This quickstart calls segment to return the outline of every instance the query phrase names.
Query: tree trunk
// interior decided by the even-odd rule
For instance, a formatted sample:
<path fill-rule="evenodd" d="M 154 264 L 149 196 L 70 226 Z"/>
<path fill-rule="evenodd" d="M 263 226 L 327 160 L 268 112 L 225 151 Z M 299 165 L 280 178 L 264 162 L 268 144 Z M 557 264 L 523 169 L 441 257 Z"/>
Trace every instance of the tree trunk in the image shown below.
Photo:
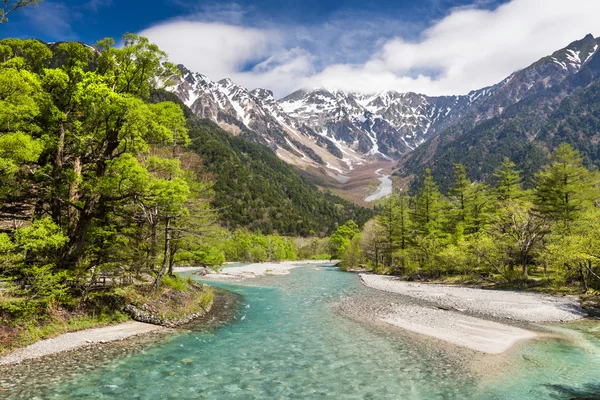
<path fill-rule="evenodd" d="M 165 227 L 165 236 L 164 253 L 164 257 L 163 261 L 162 266 L 158 274 L 154 283 L 154 292 L 158 291 L 163 278 L 167 270 L 169 265 L 170 253 L 170 227 L 171 217 L 167 214 L 166 218 Z"/>
<path fill-rule="evenodd" d="M 64 146 L 65 136 L 64 124 L 60 124 L 57 148 L 52 173 L 53 191 L 51 201 L 51 212 L 53 221 L 60 224 L 61 216 L 61 202 L 60 197 L 61 177 L 63 169 Z"/>
<path fill-rule="evenodd" d="M 178 249 L 176 244 L 174 245 L 170 245 L 170 251 L 169 249 L 170 254 L 169 256 L 168 271 L 168 275 L 172 277 L 174 277 L 173 266 L 174 268 L 175 255 Z M 176 240 L 175 243 L 177 243 Z"/>
<path fill-rule="evenodd" d="M 96 203 L 100 202 L 99 208 L 102 209 L 103 207 L 102 201 L 99 201 L 98 196 L 92 195 L 87 201 L 82 212 L 79 215 L 79 217 L 72 228 L 72 232 L 70 232 L 70 240 L 67 254 L 61 260 L 60 265 L 64 268 L 69 269 L 73 269 L 82 255 L 84 249 L 86 237 L 93 220 L 96 214 Z"/>
<path fill-rule="evenodd" d="M 151 237 L 150 260 L 150 266 L 152 271 L 156 271 L 157 250 L 158 246 L 157 241 L 157 234 L 158 218 L 157 213 L 151 223 Z"/>
<path fill-rule="evenodd" d="M 585 293 L 587 293 L 589 290 L 588 284 L 586 279 L 585 274 L 583 267 L 583 263 L 581 261 L 579 264 L 579 270 L 581 282 L 583 286 L 584 292 Z"/>
<path fill-rule="evenodd" d="M 82 169 L 81 159 L 77 157 L 74 162 L 73 170 L 75 177 L 75 179 L 69 190 L 69 202 L 73 204 L 79 201 L 79 195 L 78 190 L 80 182 Z M 69 225 L 69 231 L 71 236 L 74 233 L 77 222 L 78 216 L 78 211 L 73 205 L 69 205 L 68 209 Z"/>

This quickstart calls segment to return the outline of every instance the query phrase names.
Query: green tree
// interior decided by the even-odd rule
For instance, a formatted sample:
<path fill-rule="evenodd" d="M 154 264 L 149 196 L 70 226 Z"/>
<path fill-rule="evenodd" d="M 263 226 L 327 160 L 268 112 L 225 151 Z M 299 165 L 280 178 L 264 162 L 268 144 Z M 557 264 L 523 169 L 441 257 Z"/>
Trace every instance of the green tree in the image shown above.
<path fill-rule="evenodd" d="M 443 197 L 438 190 L 429 169 L 427 169 L 424 174 L 422 186 L 416 197 L 412 219 L 414 223 L 416 232 L 423 235 L 441 235 L 444 221 L 444 202 Z"/>
<path fill-rule="evenodd" d="M 563 285 L 571 281 L 579 281 L 584 292 L 588 292 L 590 288 L 600 289 L 600 249 L 600 213 L 600 209 L 595 207 L 585 211 L 581 217 L 574 222 L 568 234 L 557 234 L 551 235 L 541 257 L 546 266 L 555 272 L 554 277 L 556 283 Z"/>
<path fill-rule="evenodd" d="M 551 158 L 551 163 L 536 175 L 535 202 L 537 212 L 557 223 L 559 228 L 568 232 L 571 223 L 585 210 L 592 206 L 594 200 L 598 198 L 597 189 L 593 181 L 593 175 L 583 165 L 581 155 L 568 144 L 561 144 L 554 152 Z"/>
<path fill-rule="evenodd" d="M 354 269 L 359 267 L 362 259 L 362 250 L 360 245 L 361 241 L 361 234 L 359 233 L 352 237 L 347 245 L 343 249 L 340 254 L 341 262 L 341 268 L 346 271 L 349 270 Z"/>
<path fill-rule="evenodd" d="M 549 232 L 550 225 L 546 219 L 538 215 L 534 210 L 534 205 L 527 201 L 513 201 L 504 205 L 499 211 L 489 231 L 496 244 L 501 247 L 507 256 L 508 264 L 511 268 L 516 265 L 521 267 L 524 276 L 528 276 L 528 267 L 532 260 L 533 255 L 541 250 L 544 238 Z"/>
<path fill-rule="evenodd" d="M 384 242 L 383 255 L 384 265 L 391 265 L 394 263 L 393 256 L 398 247 L 400 237 L 400 225 L 398 197 L 395 193 L 384 200 L 380 213 L 377 218 L 378 224 L 381 228 L 382 238 L 382 244 Z"/>
<path fill-rule="evenodd" d="M 332 235 L 329 240 L 329 245 L 332 258 L 339 258 L 355 236 L 360 233 L 360 229 L 355 222 L 351 220 L 346 223 L 338 228 Z"/>
<path fill-rule="evenodd" d="M 516 164 L 507 157 L 505 157 L 502 162 L 501 166 L 497 170 L 494 175 L 497 180 L 496 192 L 498 200 L 503 201 L 512 200 L 521 197 L 522 193 L 521 185 L 522 179 L 520 173 L 516 169 Z"/>
<path fill-rule="evenodd" d="M 468 234 L 476 234 L 485 228 L 492 218 L 495 204 L 494 205 L 493 197 L 487 185 L 482 183 L 472 183 L 467 190 L 467 198 L 468 200 L 464 224 L 465 230 Z"/>
<path fill-rule="evenodd" d="M 379 269 L 384 257 L 384 251 L 388 242 L 386 240 L 386 233 L 383 227 L 379 223 L 377 217 L 366 222 L 361 233 L 361 237 L 360 246 L 366 261 L 374 267 L 375 271 L 379 271 Z"/>
<path fill-rule="evenodd" d="M 380 227 L 379 231 L 383 236 L 380 241 L 383 246 L 383 258 L 385 265 L 391 266 L 395 264 L 394 256 L 398 250 L 402 251 L 407 249 L 412 239 L 410 211 L 410 198 L 404 193 L 393 194 L 384 201 L 381 211 L 377 218 L 378 226 Z M 402 256 L 400 260 L 402 268 L 404 266 L 404 259 Z M 380 260 L 376 260 L 376 267 L 378 263 Z"/>
<path fill-rule="evenodd" d="M 454 205 L 456 224 L 464 223 L 467 215 L 467 209 L 469 205 L 469 191 L 471 183 L 467 176 L 465 167 L 461 164 L 454 164 L 454 183 L 450 190 L 451 200 Z"/>

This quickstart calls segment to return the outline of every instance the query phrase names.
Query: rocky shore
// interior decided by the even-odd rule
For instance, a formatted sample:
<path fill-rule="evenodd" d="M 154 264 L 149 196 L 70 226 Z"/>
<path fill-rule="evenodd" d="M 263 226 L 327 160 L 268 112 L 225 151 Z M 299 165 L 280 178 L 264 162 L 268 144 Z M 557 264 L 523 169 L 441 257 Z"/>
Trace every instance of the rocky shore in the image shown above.
<path fill-rule="evenodd" d="M 168 328 L 160 326 L 134 321 L 130 321 L 116 325 L 68 333 L 50 339 L 42 340 L 24 348 L 18 350 L 0 359 L 0 365 L 17 364 L 25 360 L 33 359 L 57 353 L 71 350 L 83 347 L 123 340 L 135 336 L 152 332 L 162 331 Z"/>
<path fill-rule="evenodd" d="M 444 285 L 409 283 L 390 277 L 366 274 L 360 274 L 361 280 L 364 286 L 374 289 L 355 296 L 344 299 L 337 307 L 340 313 L 356 320 L 375 325 L 385 325 L 391 328 L 465 348 L 482 354 L 497 355 L 505 352 L 518 342 L 539 337 L 543 328 L 536 323 L 543 321 L 561 322 L 577 320 L 585 317 L 585 312 L 574 299 L 515 292 L 473 289 Z"/>
<path fill-rule="evenodd" d="M 470 313 L 478 315 L 517 321 L 534 322 L 567 322 L 585 318 L 588 314 L 579 304 L 576 298 L 571 296 L 558 297 L 534 293 L 528 293 L 513 291 L 478 289 L 447 285 L 407 282 L 394 277 L 368 274 L 361 274 L 360 279 L 365 286 L 379 290 L 406 296 L 426 301 L 442 309 Z"/>

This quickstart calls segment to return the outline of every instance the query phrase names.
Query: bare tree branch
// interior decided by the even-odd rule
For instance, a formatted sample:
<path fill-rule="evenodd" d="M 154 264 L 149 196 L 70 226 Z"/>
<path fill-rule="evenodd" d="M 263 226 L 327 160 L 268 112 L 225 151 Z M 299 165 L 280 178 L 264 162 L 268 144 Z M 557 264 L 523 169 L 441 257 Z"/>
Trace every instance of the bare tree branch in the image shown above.
<path fill-rule="evenodd" d="M 29 6 L 35 6 L 44 0 L 3 0 L 2 5 L 0 9 L 0 25 L 8 21 L 7 15 L 11 13 L 16 11 L 21 8 Z"/>

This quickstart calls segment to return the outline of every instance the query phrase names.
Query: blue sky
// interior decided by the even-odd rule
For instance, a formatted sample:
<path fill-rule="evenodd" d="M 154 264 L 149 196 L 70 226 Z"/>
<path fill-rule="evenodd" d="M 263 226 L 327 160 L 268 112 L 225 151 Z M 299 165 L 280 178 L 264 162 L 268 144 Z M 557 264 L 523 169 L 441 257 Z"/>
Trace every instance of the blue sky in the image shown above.
<path fill-rule="evenodd" d="M 26 9 L 12 15 L 9 22 L 0 26 L 0 37 L 38 38 L 45 41 L 75 40 L 93 43 L 104 37 L 119 37 L 128 31 L 148 37 L 168 53 L 173 62 L 185 64 L 188 68 L 216 80 L 227 77 L 248 88 L 263 87 L 273 90 L 278 97 L 300 88 L 323 87 L 371 93 L 385 90 L 414 91 L 435 95 L 446 94 L 461 94 L 496 83 L 515 71 L 590 33 L 600 37 L 600 25 L 596 22 L 600 11 L 600 0 L 350 0 L 344 1 L 310 0 L 201 1 L 195 0 L 46 0 L 36 9 Z"/>
<path fill-rule="evenodd" d="M 354 16 L 358 19 L 384 17 L 398 21 L 399 30 L 408 35 L 415 34 L 432 20 L 443 17 L 451 8 L 473 4 L 473 0 L 380 0 L 366 1 L 352 0 L 342 1 L 320 0 L 271 0 L 243 1 L 234 3 L 191 0 L 46 0 L 35 10 L 26 10 L 13 15 L 10 20 L 10 24 L 0 27 L 0 36 L 5 37 L 38 38 L 45 41 L 75 40 L 93 43 L 105 37 L 119 37 L 128 32 L 138 32 L 153 25 L 170 19 L 198 14 L 210 19 L 210 13 L 217 20 L 233 23 L 243 23 L 256 26 L 275 23 L 311 25 L 326 23 L 332 19 L 342 16 Z M 500 0 L 492 0 L 478 3 L 489 8 L 499 4 Z"/>

